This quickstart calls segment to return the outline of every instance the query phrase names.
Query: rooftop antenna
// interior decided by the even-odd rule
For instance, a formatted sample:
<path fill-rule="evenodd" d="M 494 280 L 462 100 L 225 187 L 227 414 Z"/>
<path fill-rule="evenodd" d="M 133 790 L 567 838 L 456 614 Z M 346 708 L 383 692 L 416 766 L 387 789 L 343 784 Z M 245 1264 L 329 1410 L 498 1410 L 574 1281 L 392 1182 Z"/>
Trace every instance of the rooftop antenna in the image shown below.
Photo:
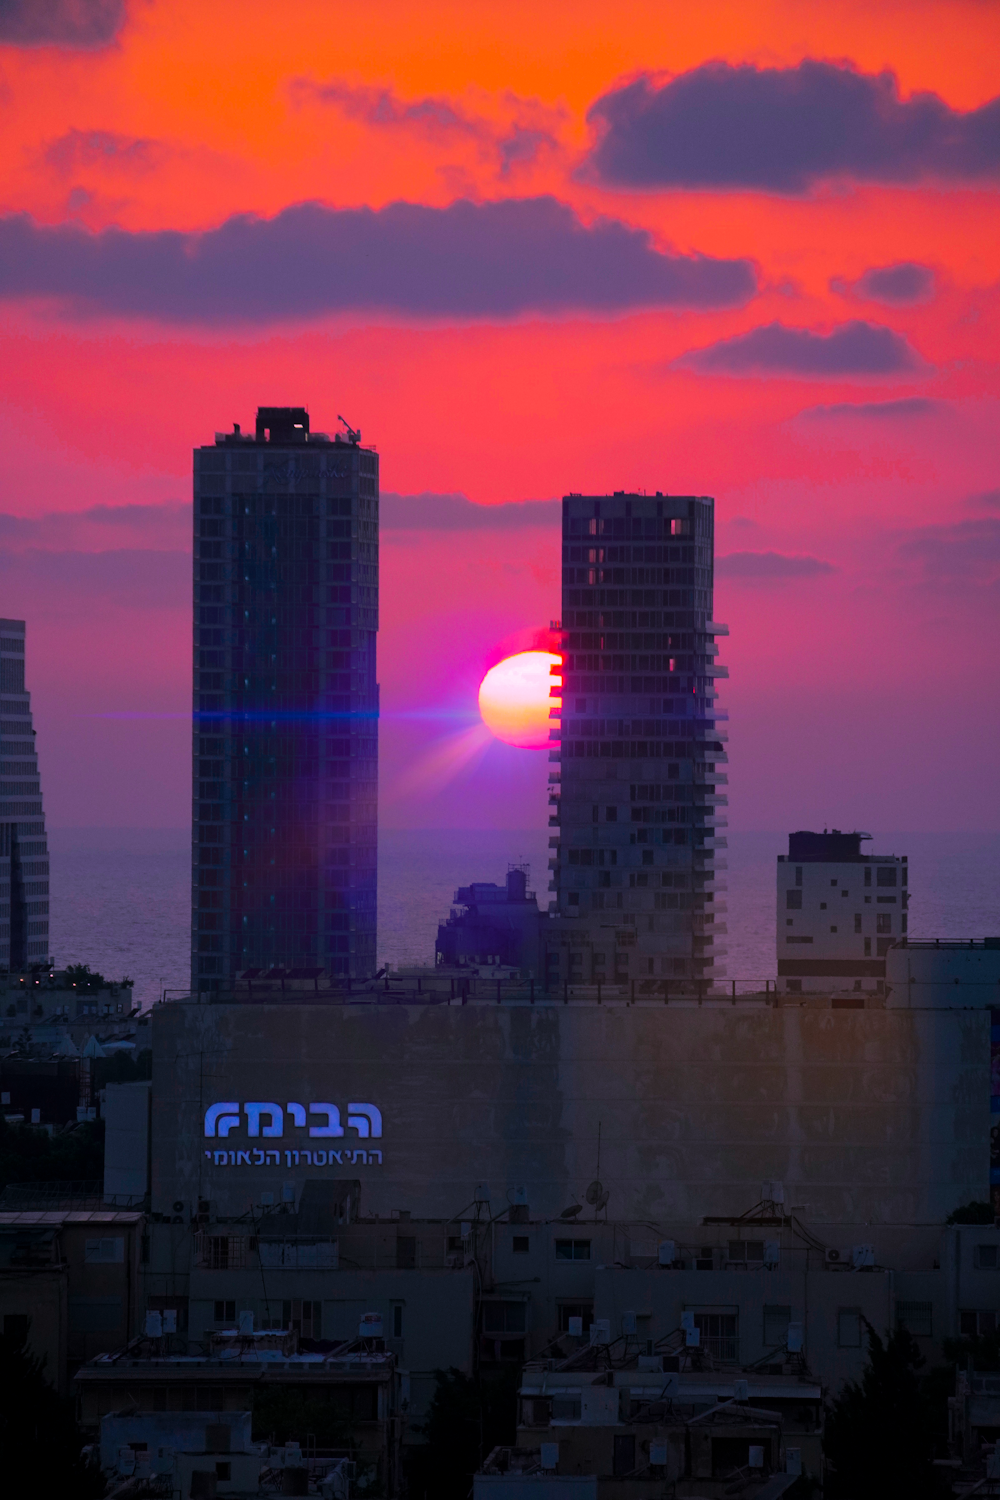
<path fill-rule="evenodd" d="M 346 431 L 346 435 L 348 442 L 354 445 L 360 444 L 361 436 L 361 429 L 353 429 L 342 415 L 338 414 L 338 421 L 342 423 Z"/>

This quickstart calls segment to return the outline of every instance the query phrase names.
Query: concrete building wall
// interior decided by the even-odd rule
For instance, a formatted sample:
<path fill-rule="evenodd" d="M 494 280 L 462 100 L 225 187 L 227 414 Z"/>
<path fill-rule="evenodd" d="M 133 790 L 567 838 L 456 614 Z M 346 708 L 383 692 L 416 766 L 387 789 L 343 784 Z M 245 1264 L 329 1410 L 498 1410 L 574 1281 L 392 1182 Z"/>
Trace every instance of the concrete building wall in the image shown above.
<path fill-rule="evenodd" d="M 113 1201 L 120 1198 L 141 1199 L 148 1191 L 149 1175 L 151 1084 L 146 1081 L 107 1085 L 102 1111 L 106 1124 L 104 1186 L 105 1201 Z"/>
<path fill-rule="evenodd" d="M 363 1211 L 387 1216 L 396 1208 L 445 1219 L 462 1214 L 482 1183 L 497 1211 L 522 1187 L 533 1216 L 556 1217 L 598 1176 L 610 1191 L 608 1213 L 617 1219 L 696 1222 L 701 1215 L 744 1212 L 764 1180 L 783 1180 L 788 1203 L 808 1203 L 812 1222 L 868 1223 L 941 1222 L 958 1204 L 987 1195 L 988 1172 L 990 1011 L 831 1010 L 819 1006 L 743 1007 L 719 1001 L 694 1004 L 463 1006 L 434 1005 L 258 1006 L 167 1004 L 154 1013 L 153 1210 L 171 1215 L 205 1197 L 216 1214 L 240 1214 L 315 1177 L 361 1179 Z M 371 1136 L 372 1108 L 378 1113 L 381 1136 Z"/>
<path fill-rule="evenodd" d="M 982 941 L 954 942 L 903 942 L 886 953 L 886 977 L 887 1005 L 920 1008 L 1000 1006 L 1000 938 L 987 938 Z"/>

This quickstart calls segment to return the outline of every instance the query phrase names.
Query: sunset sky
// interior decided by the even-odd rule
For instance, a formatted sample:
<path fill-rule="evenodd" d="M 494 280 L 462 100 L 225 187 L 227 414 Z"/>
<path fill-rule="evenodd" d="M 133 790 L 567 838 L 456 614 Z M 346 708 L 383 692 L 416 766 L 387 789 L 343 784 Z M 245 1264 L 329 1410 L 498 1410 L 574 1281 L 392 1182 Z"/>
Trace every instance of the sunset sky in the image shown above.
<path fill-rule="evenodd" d="M 307 404 L 315 427 L 333 432 L 340 412 L 381 452 L 381 816 L 385 826 L 527 826 L 545 819 L 546 753 L 483 743 L 475 700 L 483 673 L 505 654 L 539 644 L 560 607 L 557 496 L 627 488 L 716 496 L 716 618 L 729 623 L 723 703 L 730 715 L 730 824 L 735 828 L 996 829 L 997 607 L 999 594 L 1000 8 L 989 0 L 757 3 L 448 3 L 221 0 L 0 0 L 0 374 L 2 615 L 27 619 L 29 676 L 49 820 L 53 825 L 184 826 L 190 815 L 190 449 L 266 404 Z"/>

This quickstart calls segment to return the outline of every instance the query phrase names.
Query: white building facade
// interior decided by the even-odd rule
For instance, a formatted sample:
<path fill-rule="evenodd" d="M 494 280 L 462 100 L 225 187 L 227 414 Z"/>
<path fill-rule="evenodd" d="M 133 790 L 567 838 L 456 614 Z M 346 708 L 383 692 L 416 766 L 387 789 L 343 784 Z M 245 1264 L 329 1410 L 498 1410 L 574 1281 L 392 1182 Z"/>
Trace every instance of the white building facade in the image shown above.
<path fill-rule="evenodd" d="M 865 992 L 884 993 L 888 950 L 907 934 L 908 861 L 906 856 L 861 854 L 861 842 L 869 835 L 836 831 L 819 833 L 804 831 L 789 834 L 789 854 L 777 857 L 777 984 L 780 993 L 841 993 L 863 997 Z"/>

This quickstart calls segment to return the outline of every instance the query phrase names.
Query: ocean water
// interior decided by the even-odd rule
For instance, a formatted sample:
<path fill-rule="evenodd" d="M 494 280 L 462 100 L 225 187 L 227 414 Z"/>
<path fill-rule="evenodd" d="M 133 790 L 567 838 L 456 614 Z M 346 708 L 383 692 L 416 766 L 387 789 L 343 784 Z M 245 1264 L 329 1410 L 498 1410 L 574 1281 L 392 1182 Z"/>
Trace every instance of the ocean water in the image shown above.
<path fill-rule="evenodd" d="M 51 831 L 51 949 L 57 963 L 82 962 L 112 978 L 133 977 L 136 1000 L 146 1007 L 166 989 L 180 990 L 187 984 L 190 907 L 190 844 L 187 830 L 103 829 L 59 829 Z M 548 828 L 516 831 L 476 830 L 383 830 L 380 835 L 379 908 L 379 963 L 432 963 L 438 922 L 446 916 L 456 887 L 474 880 L 503 881 L 509 862 L 530 864 L 530 887 L 547 903 Z M 917 939 L 981 937 L 1000 934 L 1000 834 L 886 832 L 866 847 L 873 852 L 907 854 L 910 862 L 910 935 Z M 786 835 L 770 832 L 729 833 L 727 884 L 727 976 L 747 985 L 775 976 L 775 855 L 787 851 Z"/>

